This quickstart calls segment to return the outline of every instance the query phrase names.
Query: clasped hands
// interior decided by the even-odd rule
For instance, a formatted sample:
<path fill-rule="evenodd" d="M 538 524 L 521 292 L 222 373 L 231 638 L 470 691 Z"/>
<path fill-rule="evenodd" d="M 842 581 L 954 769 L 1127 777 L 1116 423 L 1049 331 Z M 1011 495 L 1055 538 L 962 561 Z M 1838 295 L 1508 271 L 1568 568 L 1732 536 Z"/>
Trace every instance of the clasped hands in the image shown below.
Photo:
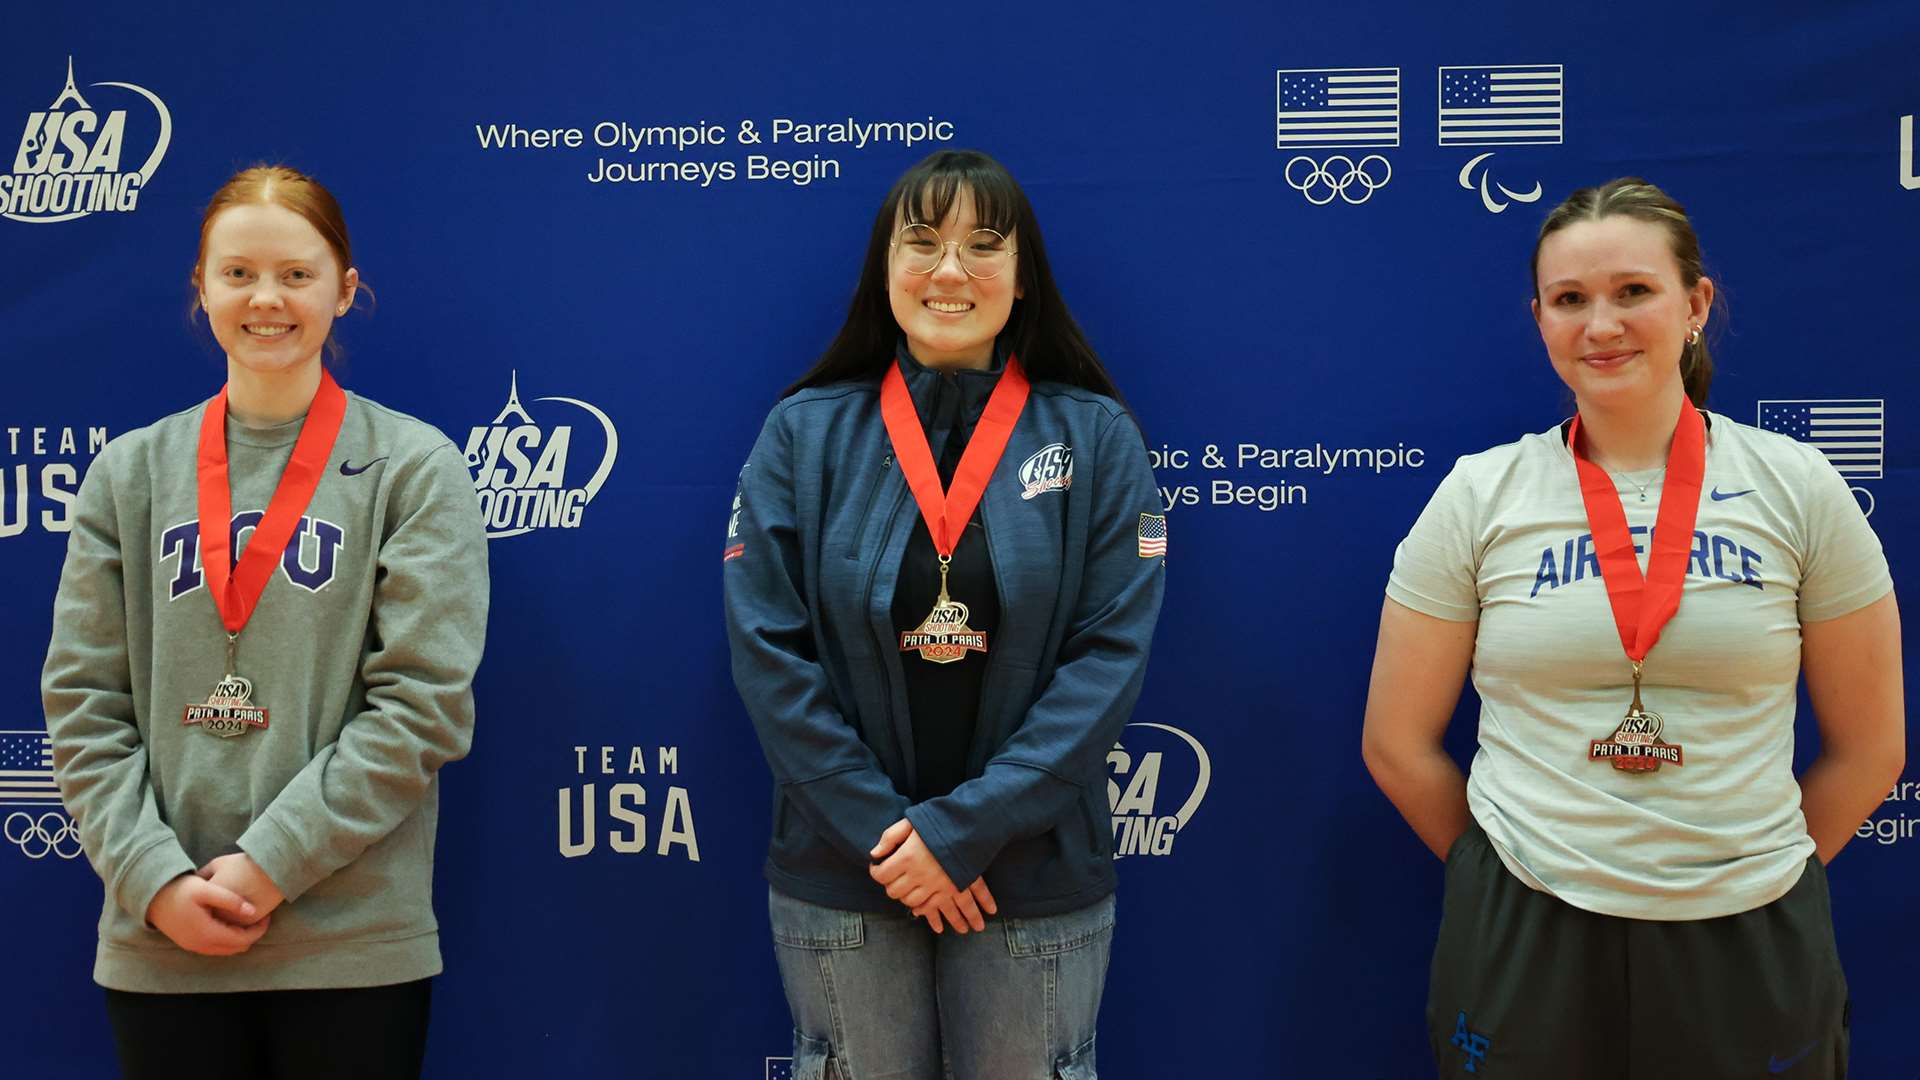
<path fill-rule="evenodd" d="M 959 934 L 986 929 L 983 915 L 997 915 L 997 904 L 982 878 L 977 878 L 964 889 L 957 888 L 907 819 L 900 820 L 884 831 L 871 853 L 870 875 L 886 888 L 887 895 L 903 903 L 916 918 L 926 918 L 933 931 L 940 934 L 948 924 Z"/>
<path fill-rule="evenodd" d="M 244 851 L 216 857 L 193 874 L 181 874 L 161 888 L 148 907 L 145 920 L 186 951 L 211 956 L 233 956 L 248 950 L 268 930 L 271 913 L 284 901 L 283 893 Z"/>

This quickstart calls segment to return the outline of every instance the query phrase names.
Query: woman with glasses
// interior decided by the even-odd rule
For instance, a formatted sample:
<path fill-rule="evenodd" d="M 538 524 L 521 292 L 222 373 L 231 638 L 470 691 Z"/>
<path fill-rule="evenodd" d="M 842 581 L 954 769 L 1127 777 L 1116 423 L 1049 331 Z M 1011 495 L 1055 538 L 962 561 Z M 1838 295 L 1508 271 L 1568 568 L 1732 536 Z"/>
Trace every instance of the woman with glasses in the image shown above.
<path fill-rule="evenodd" d="M 1139 693 L 1162 592 L 1165 525 L 1143 440 L 1119 393 L 1057 292 L 1032 207 L 1005 167 L 978 151 L 939 151 L 906 172 L 881 203 L 847 320 L 828 350 L 774 407 L 740 476 L 722 562 L 734 676 L 774 775 L 772 840 L 765 865 L 777 958 L 795 1025 L 796 1076 L 840 1075 L 969 1080 L 1036 1075 L 1093 1076 L 1095 1024 L 1115 915 L 1105 761 Z"/>

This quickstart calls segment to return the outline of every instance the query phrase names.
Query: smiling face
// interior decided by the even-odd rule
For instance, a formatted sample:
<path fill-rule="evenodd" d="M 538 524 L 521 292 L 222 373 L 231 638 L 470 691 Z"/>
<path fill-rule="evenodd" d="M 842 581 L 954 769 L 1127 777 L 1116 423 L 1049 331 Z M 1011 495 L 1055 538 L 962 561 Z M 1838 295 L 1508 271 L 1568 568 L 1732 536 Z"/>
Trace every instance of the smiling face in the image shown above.
<path fill-rule="evenodd" d="M 1539 245 L 1534 316 L 1553 366 L 1584 411 L 1652 406 L 1681 390 L 1681 356 L 1690 334 L 1705 324 L 1713 293 L 1713 282 L 1702 276 L 1690 286 L 1685 283 L 1665 226 L 1617 213 L 1597 220 L 1579 220 L 1548 235 Z"/>
<path fill-rule="evenodd" d="M 991 363 L 995 339 L 1006 326 L 1014 300 L 1021 297 L 1017 254 L 1002 257 L 1001 271 L 989 280 L 970 277 L 960 264 L 958 249 L 972 231 L 980 227 L 971 192 L 961 189 L 942 223 L 925 222 L 936 230 L 943 244 L 938 263 L 930 273 L 915 274 L 906 269 L 908 254 L 897 245 L 889 251 L 887 287 L 892 312 L 907 341 L 911 356 L 930 368 L 988 367 Z M 895 232 L 916 221 L 902 214 L 896 218 Z M 1007 247 L 1018 252 L 1018 236 L 1006 236 Z"/>
<path fill-rule="evenodd" d="M 220 210 L 207 228 L 199 271 L 200 301 L 215 337 L 231 363 L 258 375 L 293 374 L 317 363 L 334 319 L 351 304 L 358 278 L 355 270 L 341 267 L 330 246 L 313 225 L 292 210 L 274 203 L 245 203 Z"/>

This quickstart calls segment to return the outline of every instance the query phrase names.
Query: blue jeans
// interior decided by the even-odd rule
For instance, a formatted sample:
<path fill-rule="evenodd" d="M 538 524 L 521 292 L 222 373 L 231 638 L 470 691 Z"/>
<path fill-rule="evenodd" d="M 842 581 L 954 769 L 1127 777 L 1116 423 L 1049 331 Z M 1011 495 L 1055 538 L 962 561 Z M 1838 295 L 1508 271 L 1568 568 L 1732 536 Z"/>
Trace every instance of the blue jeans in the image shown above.
<path fill-rule="evenodd" d="M 794 1080 L 1095 1080 L 1095 1024 L 1107 970 L 1116 908 L 1112 896 L 1080 910 L 1041 918 L 987 917 L 985 932 L 937 934 L 902 908 L 898 913 L 870 914 L 818 906 L 770 889 L 770 916 L 777 960 L 795 1025 Z"/>

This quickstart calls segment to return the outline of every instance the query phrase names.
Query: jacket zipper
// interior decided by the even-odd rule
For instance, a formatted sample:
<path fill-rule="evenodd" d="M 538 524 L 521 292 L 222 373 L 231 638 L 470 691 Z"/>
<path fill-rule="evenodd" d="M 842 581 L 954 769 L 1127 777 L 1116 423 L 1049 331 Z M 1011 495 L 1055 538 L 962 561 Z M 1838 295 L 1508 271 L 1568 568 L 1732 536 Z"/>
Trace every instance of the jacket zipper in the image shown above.
<path fill-rule="evenodd" d="M 994 628 L 994 637 L 1000 637 L 1002 629 L 1008 622 L 1008 606 L 1000 560 L 991 558 L 990 525 L 988 511 L 988 499 L 984 491 L 977 507 L 982 529 L 982 543 L 987 543 L 1000 612 L 999 625 Z M 993 703 L 992 692 L 998 667 L 997 662 L 1001 649 L 990 648 L 982 677 L 980 702 L 983 708 Z M 983 716 L 975 715 L 975 742 L 979 742 L 983 725 Z M 980 764 L 984 768 L 984 759 Z"/>
<path fill-rule="evenodd" d="M 903 490 L 897 495 L 883 527 L 877 545 L 879 549 L 869 568 L 862 600 L 862 614 L 876 649 L 876 657 L 883 684 L 882 702 L 885 720 L 890 729 L 895 727 L 889 647 L 897 647 L 897 641 L 882 640 L 873 630 L 872 601 L 880 562 L 906 492 L 903 484 Z M 911 755 L 902 755 L 905 768 L 911 773 L 913 766 Z M 877 498 L 878 489 L 876 485 L 875 499 L 870 500 L 869 515 Z"/>
<path fill-rule="evenodd" d="M 846 557 L 851 560 L 857 560 L 860 555 L 861 543 L 864 538 L 866 529 L 878 498 L 880 488 L 884 485 L 885 477 L 892 467 L 893 456 L 889 454 L 883 458 L 880 468 L 880 476 L 872 488 L 865 508 L 857 524 L 853 542 Z"/>

